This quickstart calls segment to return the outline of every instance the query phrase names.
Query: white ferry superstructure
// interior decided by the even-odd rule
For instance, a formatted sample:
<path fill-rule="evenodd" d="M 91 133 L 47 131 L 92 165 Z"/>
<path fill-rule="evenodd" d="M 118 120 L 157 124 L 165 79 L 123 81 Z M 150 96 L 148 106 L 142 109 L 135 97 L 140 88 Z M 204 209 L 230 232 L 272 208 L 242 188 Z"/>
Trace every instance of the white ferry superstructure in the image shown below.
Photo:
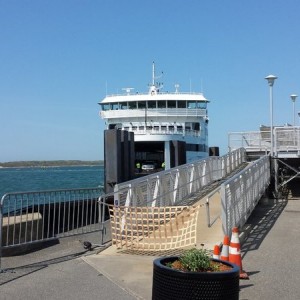
<path fill-rule="evenodd" d="M 157 82 L 156 83 L 155 66 L 153 62 L 152 71 L 152 81 L 148 93 L 133 93 L 133 88 L 124 88 L 124 95 L 115 95 L 107 96 L 99 103 L 101 107 L 100 115 L 105 121 L 106 129 L 116 129 L 134 132 L 135 161 L 141 163 L 149 160 L 154 161 L 159 165 L 163 164 L 166 169 L 173 167 L 171 151 L 173 141 L 183 142 L 185 150 L 185 159 L 187 163 L 207 157 L 209 155 L 208 138 L 208 116 L 207 105 L 209 102 L 202 93 L 185 93 L 179 92 L 179 85 L 175 85 L 175 89 L 174 93 L 166 92 L 162 92 L 162 84 Z"/>

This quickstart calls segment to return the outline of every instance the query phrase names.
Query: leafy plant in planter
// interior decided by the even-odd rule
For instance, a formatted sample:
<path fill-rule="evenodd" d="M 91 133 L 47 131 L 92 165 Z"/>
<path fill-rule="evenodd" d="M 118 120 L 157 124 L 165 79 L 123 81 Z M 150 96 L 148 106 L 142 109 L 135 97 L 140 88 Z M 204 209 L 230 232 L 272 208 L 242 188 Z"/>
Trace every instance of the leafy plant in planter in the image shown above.
<path fill-rule="evenodd" d="M 153 269 L 153 276 L 152 299 L 200 299 L 239 299 L 239 267 L 226 261 L 212 259 L 210 254 L 207 250 L 194 248 L 186 251 L 180 256 L 165 257 L 154 260 Z"/>

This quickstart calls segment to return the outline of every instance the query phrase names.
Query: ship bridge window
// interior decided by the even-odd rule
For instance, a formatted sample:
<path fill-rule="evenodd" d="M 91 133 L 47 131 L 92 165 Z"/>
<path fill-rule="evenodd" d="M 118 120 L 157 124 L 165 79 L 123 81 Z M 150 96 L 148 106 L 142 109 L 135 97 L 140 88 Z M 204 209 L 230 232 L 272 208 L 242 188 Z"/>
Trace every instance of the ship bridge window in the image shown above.
<path fill-rule="evenodd" d="M 156 107 L 156 101 L 155 101 L 151 100 L 153 101 L 148 101 L 148 108 L 151 109 L 155 109 Z"/>
<path fill-rule="evenodd" d="M 141 102 L 143 101 L 139 101 L 138 104 L 138 108 L 141 109 L 145 109 L 146 107 L 146 102 L 145 101 Z"/>
<path fill-rule="evenodd" d="M 166 108 L 166 101 L 158 101 L 158 108 Z"/>
<path fill-rule="evenodd" d="M 202 102 L 197 102 L 197 108 L 204 109 L 208 108 L 207 107 L 207 103 L 205 102 L 200 101 Z"/>
<path fill-rule="evenodd" d="M 176 101 L 172 100 L 168 100 L 167 103 L 167 107 L 170 108 L 176 108 Z"/>
<path fill-rule="evenodd" d="M 106 103 L 108 104 L 102 104 L 101 106 L 103 111 L 106 111 L 111 109 L 111 107 L 110 103 Z"/>
<path fill-rule="evenodd" d="M 137 103 L 135 102 L 130 102 L 128 103 L 129 109 L 136 109 L 137 107 Z"/>
<path fill-rule="evenodd" d="M 112 103 L 112 110 L 118 110 L 119 108 L 119 103 Z"/>
<path fill-rule="evenodd" d="M 196 107 L 196 101 L 188 101 L 188 108 L 191 109 L 195 109 Z"/>
<path fill-rule="evenodd" d="M 186 108 L 186 101 L 178 101 L 177 104 L 178 108 Z"/>
<path fill-rule="evenodd" d="M 126 102 L 124 103 L 120 103 L 120 109 L 128 109 L 128 103 Z"/>

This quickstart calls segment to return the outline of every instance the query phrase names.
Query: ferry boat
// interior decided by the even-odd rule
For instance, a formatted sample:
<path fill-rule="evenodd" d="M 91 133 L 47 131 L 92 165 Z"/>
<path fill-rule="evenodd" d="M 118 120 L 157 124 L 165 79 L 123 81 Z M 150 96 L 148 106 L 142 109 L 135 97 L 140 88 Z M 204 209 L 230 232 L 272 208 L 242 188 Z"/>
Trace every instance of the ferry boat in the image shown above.
<path fill-rule="evenodd" d="M 161 76 L 156 76 L 155 69 L 155 65 L 153 62 L 152 67 L 152 80 L 147 93 L 134 93 L 133 88 L 124 88 L 124 94 L 120 95 L 108 95 L 99 103 L 101 107 L 100 114 L 101 118 L 105 120 L 106 129 L 116 129 L 129 131 L 134 133 L 135 162 L 138 167 L 145 171 L 153 170 L 161 168 L 167 169 L 183 163 L 187 163 L 207 157 L 209 155 L 208 138 L 208 116 L 207 105 L 209 102 L 202 93 L 180 92 L 178 83 L 176 84 L 174 92 L 164 92 L 162 83 L 156 81 Z M 178 146 L 181 150 L 176 153 L 178 157 L 174 159 L 174 147 L 178 150 Z"/>

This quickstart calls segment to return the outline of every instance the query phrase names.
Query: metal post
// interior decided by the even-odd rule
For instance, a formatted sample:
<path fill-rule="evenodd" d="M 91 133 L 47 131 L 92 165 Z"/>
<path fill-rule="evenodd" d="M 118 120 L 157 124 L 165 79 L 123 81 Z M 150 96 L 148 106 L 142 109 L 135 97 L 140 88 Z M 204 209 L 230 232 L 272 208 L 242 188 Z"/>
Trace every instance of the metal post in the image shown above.
<path fill-rule="evenodd" d="M 270 89 L 270 118 L 271 123 L 270 127 L 271 141 L 270 154 L 271 160 L 274 156 L 278 156 L 275 154 L 274 153 L 274 140 L 273 121 L 273 86 L 274 82 L 277 78 L 277 77 L 273 75 L 270 75 L 266 77 L 265 78 L 268 82 Z M 278 176 L 277 172 L 278 166 L 277 161 L 275 158 L 273 166 L 274 164 L 275 182 L 275 192 L 277 195 L 278 189 Z M 277 153 L 277 152 L 275 148 L 275 153 Z"/>

